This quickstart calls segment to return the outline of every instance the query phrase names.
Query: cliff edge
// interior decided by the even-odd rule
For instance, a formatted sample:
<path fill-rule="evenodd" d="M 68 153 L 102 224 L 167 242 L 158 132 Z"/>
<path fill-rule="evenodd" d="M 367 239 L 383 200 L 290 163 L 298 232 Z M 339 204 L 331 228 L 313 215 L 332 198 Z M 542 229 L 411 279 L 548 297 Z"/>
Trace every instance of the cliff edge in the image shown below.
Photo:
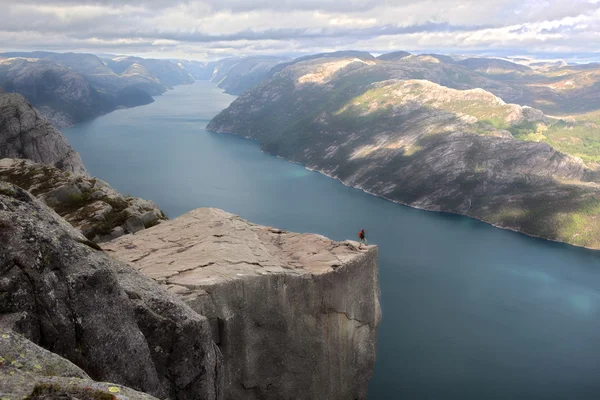
<path fill-rule="evenodd" d="M 380 320 L 379 292 L 376 245 L 358 249 L 356 242 L 334 242 L 320 235 L 292 233 L 250 223 L 237 216 L 215 209 L 198 209 L 133 236 L 125 236 L 103 245 L 104 249 L 152 278 L 180 297 L 197 312 L 209 318 L 214 339 L 224 356 L 225 399 L 365 399 L 376 356 L 377 328 Z"/>

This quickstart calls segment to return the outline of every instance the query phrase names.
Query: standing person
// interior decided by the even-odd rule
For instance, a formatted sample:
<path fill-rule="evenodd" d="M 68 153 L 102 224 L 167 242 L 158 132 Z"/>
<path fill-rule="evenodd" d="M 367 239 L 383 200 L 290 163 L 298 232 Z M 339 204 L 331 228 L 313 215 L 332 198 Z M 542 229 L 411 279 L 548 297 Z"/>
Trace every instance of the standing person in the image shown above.
<path fill-rule="evenodd" d="M 368 245 L 366 238 L 365 230 L 363 229 L 359 232 L 358 236 L 360 240 L 360 243 L 359 247 L 360 249 L 363 244 L 365 245 Z"/>

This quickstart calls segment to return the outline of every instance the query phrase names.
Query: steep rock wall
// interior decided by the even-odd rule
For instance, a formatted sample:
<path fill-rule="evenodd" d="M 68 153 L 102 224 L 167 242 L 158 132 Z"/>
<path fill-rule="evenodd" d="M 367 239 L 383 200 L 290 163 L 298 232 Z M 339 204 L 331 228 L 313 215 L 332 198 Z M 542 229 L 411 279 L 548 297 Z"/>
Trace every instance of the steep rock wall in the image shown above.
<path fill-rule="evenodd" d="M 21 158 L 28 159 L 62 169 L 66 171 L 81 174 L 87 173 L 79 155 L 71 146 L 63 135 L 46 120 L 39 113 L 24 97 L 18 94 L 0 93 L 0 158 Z"/>
<path fill-rule="evenodd" d="M 114 256 L 133 265 L 177 294 L 196 311 L 208 317 L 211 322 L 214 338 L 223 353 L 225 362 L 225 399 L 365 399 L 375 360 L 377 329 L 380 320 L 377 249 L 374 245 L 358 249 L 356 242 L 337 243 L 318 235 L 301 235 L 249 223 L 234 215 L 216 209 L 199 209 L 134 236 L 122 237 L 103 246 Z"/>

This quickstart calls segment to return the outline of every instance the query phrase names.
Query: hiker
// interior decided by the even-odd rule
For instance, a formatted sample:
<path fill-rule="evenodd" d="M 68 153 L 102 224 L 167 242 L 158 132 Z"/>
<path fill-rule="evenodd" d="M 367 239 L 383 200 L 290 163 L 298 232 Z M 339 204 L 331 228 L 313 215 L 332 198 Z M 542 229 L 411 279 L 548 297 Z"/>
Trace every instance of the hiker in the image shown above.
<path fill-rule="evenodd" d="M 363 228 L 359 233 L 358 236 L 360 240 L 360 243 L 359 248 L 361 248 L 362 244 L 368 245 L 367 242 L 366 238 L 365 231 Z"/>

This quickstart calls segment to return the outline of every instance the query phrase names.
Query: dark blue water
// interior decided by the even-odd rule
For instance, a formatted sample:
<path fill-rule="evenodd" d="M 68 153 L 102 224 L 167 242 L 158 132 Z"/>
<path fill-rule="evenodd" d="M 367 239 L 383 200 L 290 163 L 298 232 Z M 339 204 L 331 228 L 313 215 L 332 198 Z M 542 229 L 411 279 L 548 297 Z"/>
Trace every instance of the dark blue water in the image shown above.
<path fill-rule="evenodd" d="M 254 222 L 302 232 L 317 232 L 338 240 L 356 237 L 356 231 L 366 227 L 370 242 L 379 244 L 383 318 L 379 333 L 378 362 L 370 387 L 369 399 L 463 399 L 600 399 L 600 253 L 549 242 L 498 229 L 465 217 L 420 211 L 379 199 L 283 160 L 261 153 L 256 143 L 234 136 L 211 133 L 203 130 L 210 119 L 233 100 L 209 83 L 198 83 L 191 86 L 181 86 L 156 99 L 152 105 L 116 112 L 64 131 L 70 141 L 81 154 L 91 173 L 106 180 L 122 192 L 156 201 L 172 218 L 197 207 L 220 207 Z"/>

